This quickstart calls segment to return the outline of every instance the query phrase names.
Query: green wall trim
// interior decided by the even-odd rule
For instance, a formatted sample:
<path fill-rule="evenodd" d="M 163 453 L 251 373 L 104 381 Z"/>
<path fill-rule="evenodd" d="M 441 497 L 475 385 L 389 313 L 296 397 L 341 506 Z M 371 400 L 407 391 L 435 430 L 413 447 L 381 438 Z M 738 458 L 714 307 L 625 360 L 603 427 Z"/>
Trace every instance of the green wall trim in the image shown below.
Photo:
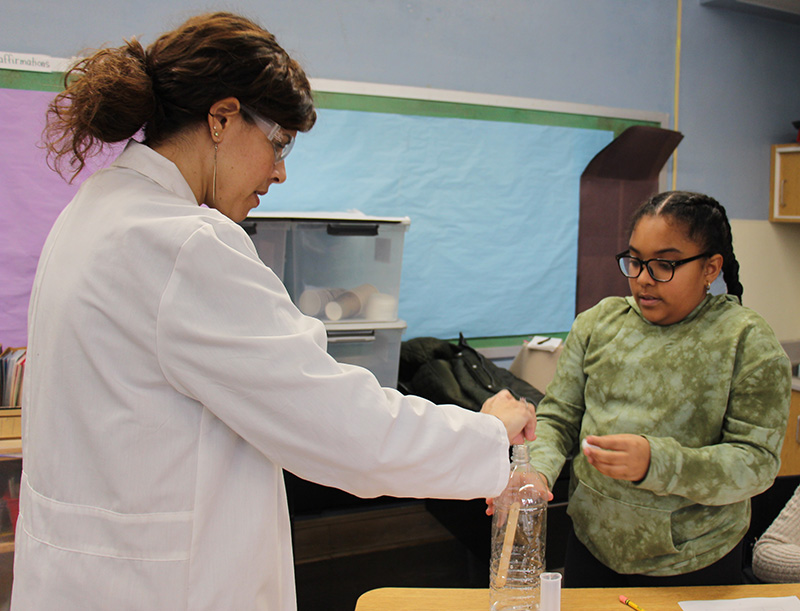
<path fill-rule="evenodd" d="M 593 129 L 613 132 L 615 137 L 629 127 L 636 125 L 646 125 L 661 127 L 659 122 L 529 109 L 429 100 L 331 92 L 315 91 L 314 96 L 315 103 L 318 108 L 437 117 L 470 119 L 588 129 Z"/>
<path fill-rule="evenodd" d="M 64 74 L 59 72 L 37 72 L 0 69 L 0 87 L 10 89 L 59 92 L 63 89 L 63 82 Z"/>
<path fill-rule="evenodd" d="M 626 129 L 634 125 L 645 125 L 660 126 L 659 122 L 529 109 L 384 96 L 314 91 L 315 104 L 319 108 L 449 118 L 470 119 L 610 131 L 616 137 Z M 60 92 L 63 88 L 64 74 L 59 72 L 35 72 L 0 69 L 0 88 Z"/>

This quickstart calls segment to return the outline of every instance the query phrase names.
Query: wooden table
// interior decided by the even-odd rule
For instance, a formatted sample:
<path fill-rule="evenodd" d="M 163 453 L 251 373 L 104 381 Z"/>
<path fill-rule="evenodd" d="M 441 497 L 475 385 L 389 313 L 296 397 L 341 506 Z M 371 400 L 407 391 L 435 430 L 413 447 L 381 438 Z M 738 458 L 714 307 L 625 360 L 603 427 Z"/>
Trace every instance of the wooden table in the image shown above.
<path fill-rule="evenodd" d="M 769 584 L 729 586 L 635 588 L 562 589 L 562 611 L 630 611 L 619 602 L 619 595 L 623 594 L 646 611 L 680 611 L 679 602 L 694 600 L 710 600 L 758 597 L 800 596 L 800 583 L 794 584 Z M 485 589 L 382 588 L 364 593 L 357 601 L 356 611 L 489 611 L 489 594 Z"/>

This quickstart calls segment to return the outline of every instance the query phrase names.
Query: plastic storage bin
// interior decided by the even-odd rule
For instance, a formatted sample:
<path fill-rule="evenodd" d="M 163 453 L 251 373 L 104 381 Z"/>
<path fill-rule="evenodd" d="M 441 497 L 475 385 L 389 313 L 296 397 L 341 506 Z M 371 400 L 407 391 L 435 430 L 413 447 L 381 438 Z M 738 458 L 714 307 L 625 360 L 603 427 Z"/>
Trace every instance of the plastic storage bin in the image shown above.
<path fill-rule="evenodd" d="M 386 220 L 366 217 L 357 219 L 302 220 L 293 222 L 287 253 L 286 285 L 290 295 L 301 310 L 308 315 L 335 322 L 348 320 L 369 321 L 397 321 L 404 235 L 408 227 L 408 220 Z"/>
<path fill-rule="evenodd" d="M 356 321 L 360 322 L 397 320 L 404 237 L 410 223 L 408 217 L 373 217 L 355 213 L 265 213 L 253 212 L 242 224 L 251 236 L 261 259 L 274 270 L 284 283 L 291 298 L 304 313 L 331 322 Z"/>
<path fill-rule="evenodd" d="M 273 270 L 280 280 L 284 281 L 284 274 L 287 236 L 291 226 L 289 220 L 272 220 L 268 222 L 259 222 L 251 217 L 240 223 L 250 236 L 262 261 Z"/>
<path fill-rule="evenodd" d="M 301 311 L 324 321 L 328 336 L 328 352 L 339 362 L 361 366 L 373 372 L 383 386 L 396 387 L 398 374 L 401 337 L 407 323 L 398 319 L 398 305 L 404 236 L 411 221 L 406 217 L 372 217 L 356 213 L 253 212 L 241 224 L 250 235 L 263 262 L 272 268 L 285 285 L 290 296 Z"/>
<path fill-rule="evenodd" d="M 401 342 L 401 337 L 406 328 L 406 323 L 400 319 L 392 322 L 377 322 L 368 324 L 358 323 L 325 323 L 328 337 L 328 353 L 339 362 L 360 366 L 370 370 L 376 377 L 382 386 L 396 388 L 397 383 Z"/>

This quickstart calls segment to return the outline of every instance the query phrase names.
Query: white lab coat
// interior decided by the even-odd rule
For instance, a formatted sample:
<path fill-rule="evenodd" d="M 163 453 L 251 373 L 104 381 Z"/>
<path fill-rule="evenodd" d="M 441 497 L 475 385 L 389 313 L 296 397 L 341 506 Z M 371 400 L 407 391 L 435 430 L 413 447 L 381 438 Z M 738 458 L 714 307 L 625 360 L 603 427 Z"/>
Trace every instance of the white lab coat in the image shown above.
<path fill-rule="evenodd" d="M 243 229 L 216 211 L 199 206 L 176 166 L 149 148 L 132 141 L 113 166 L 90 177 L 57 220 L 43 250 L 32 293 L 23 419 L 24 454 L 12 605 L 14 611 L 122 610 L 294 610 L 295 598 L 289 519 L 281 470 L 362 496 L 472 498 L 498 495 L 508 478 L 508 440 L 500 420 L 452 406 L 440 406 L 381 387 L 369 371 L 335 362 L 327 353 L 324 324 L 297 311 L 274 272 L 264 266 Z"/>

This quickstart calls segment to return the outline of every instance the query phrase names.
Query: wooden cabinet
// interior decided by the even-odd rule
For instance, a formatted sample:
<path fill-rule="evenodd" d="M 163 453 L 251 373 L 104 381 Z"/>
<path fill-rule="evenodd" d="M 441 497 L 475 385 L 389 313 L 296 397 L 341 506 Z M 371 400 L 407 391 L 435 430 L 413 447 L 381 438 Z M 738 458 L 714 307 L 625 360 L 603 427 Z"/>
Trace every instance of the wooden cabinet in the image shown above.
<path fill-rule="evenodd" d="M 791 400 L 790 411 L 787 429 L 783 447 L 781 453 L 781 465 L 778 476 L 795 475 L 800 475 L 800 390 L 793 390 Z"/>
<path fill-rule="evenodd" d="M 797 144 L 772 145 L 770 203 L 770 209 L 769 220 L 775 222 L 800 222 L 800 143 Z"/>

